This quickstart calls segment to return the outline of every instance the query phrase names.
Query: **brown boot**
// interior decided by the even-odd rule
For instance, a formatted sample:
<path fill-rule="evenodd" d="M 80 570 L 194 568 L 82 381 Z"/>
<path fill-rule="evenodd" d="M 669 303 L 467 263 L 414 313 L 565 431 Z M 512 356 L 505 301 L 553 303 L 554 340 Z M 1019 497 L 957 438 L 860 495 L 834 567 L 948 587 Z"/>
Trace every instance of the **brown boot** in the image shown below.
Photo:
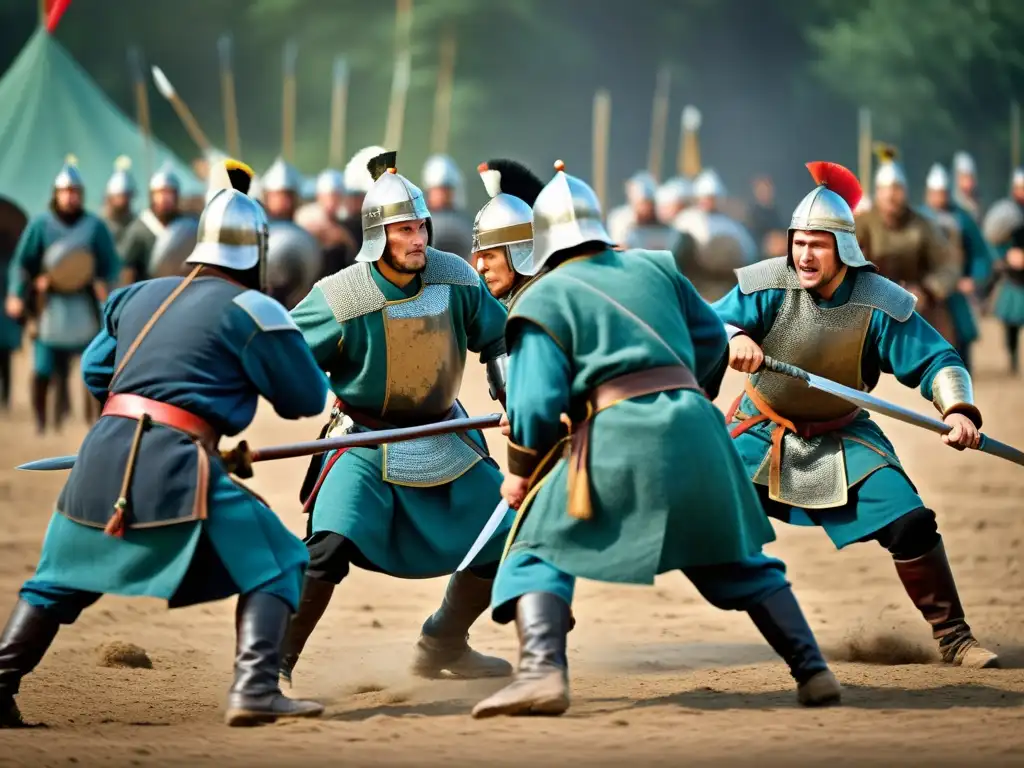
<path fill-rule="evenodd" d="M 567 666 L 567 635 L 572 623 L 570 608 L 561 598 L 549 593 L 537 592 L 526 594 L 519 598 L 516 609 L 516 621 L 520 642 L 520 656 L 518 668 L 513 682 L 474 707 L 471 715 L 475 718 L 485 718 L 503 715 L 561 715 L 569 708 L 570 700 Z"/>
<path fill-rule="evenodd" d="M 324 613 L 332 597 L 335 585 L 331 583 L 306 577 L 298 610 L 291 619 L 282 649 L 280 671 L 280 678 L 291 686 L 293 671 L 308 639 Z"/>
<path fill-rule="evenodd" d="M 944 663 L 976 669 L 998 667 L 998 656 L 980 645 L 966 622 L 964 612 L 943 544 L 941 540 L 931 552 L 912 560 L 894 560 L 896 569 L 908 595 L 933 629 L 933 636 L 938 642 L 940 654 Z"/>
<path fill-rule="evenodd" d="M 493 580 L 478 577 L 468 571 L 454 573 L 448 584 L 441 606 L 423 625 L 412 667 L 413 674 L 430 679 L 441 677 L 444 672 L 453 677 L 468 679 L 511 676 L 513 672 L 512 664 L 503 659 L 482 654 L 472 649 L 468 643 L 468 631 L 472 624 L 489 606 Z"/>

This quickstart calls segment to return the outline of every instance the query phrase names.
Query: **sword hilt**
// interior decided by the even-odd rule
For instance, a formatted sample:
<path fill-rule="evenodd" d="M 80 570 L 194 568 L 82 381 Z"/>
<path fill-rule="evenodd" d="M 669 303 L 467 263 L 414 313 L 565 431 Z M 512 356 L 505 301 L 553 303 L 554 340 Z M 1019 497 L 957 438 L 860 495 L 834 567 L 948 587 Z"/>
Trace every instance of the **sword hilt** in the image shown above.
<path fill-rule="evenodd" d="M 806 382 L 809 378 L 808 374 L 803 370 L 796 366 L 776 360 L 768 355 L 765 355 L 759 371 L 766 370 L 792 378 L 798 379 Z"/>

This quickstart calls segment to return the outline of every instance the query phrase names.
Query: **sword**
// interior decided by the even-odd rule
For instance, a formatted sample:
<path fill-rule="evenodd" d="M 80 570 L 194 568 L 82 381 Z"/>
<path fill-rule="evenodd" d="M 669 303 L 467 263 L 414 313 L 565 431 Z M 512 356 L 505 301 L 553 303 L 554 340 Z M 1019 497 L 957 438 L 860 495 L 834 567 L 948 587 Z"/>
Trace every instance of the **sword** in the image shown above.
<path fill-rule="evenodd" d="M 886 401 L 867 393 L 859 391 L 822 377 L 809 373 L 798 367 L 765 356 L 762 369 L 803 381 L 810 388 L 830 394 L 871 412 L 880 414 L 940 434 L 947 434 L 952 428 L 941 420 L 934 418 Z M 1024 452 L 1003 443 L 983 434 L 977 450 L 1006 460 L 1024 467 Z"/>
<path fill-rule="evenodd" d="M 445 434 L 466 432 L 471 430 L 498 427 L 501 420 L 501 414 L 495 413 L 484 416 L 464 418 L 411 427 L 355 433 L 336 437 L 251 450 L 245 441 L 229 451 L 221 452 L 221 457 L 228 465 L 231 472 L 242 477 L 251 476 L 251 463 L 316 455 L 334 450 L 372 446 Z M 18 466 L 17 470 L 36 471 L 50 471 L 67 470 L 74 467 L 76 455 L 40 459 Z"/>
<path fill-rule="evenodd" d="M 465 570 L 475 559 L 490 540 L 507 513 L 509 509 L 508 503 L 503 499 L 496 507 L 482 530 L 461 563 L 455 571 L 458 572 Z"/>

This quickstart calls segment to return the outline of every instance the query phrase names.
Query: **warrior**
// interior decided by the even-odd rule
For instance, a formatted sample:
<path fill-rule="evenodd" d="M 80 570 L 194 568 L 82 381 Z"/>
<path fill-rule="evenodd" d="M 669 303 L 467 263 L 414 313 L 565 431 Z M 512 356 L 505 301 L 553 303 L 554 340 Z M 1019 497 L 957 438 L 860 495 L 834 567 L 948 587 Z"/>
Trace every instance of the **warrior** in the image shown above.
<path fill-rule="evenodd" d="M 689 179 L 680 176 L 671 178 L 658 186 L 655 192 L 655 212 L 657 220 L 663 224 L 671 226 L 676 217 L 692 203 L 692 184 Z"/>
<path fill-rule="evenodd" d="M 363 243 L 354 265 L 320 281 L 292 313 L 337 397 L 326 435 L 435 422 L 466 415 L 457 399 L 468 349 L 477 353 L 486 365 L 493 397 L 504 400 L 504 307 L 489 294 L 481 278 L 462 257 L 432 248 L 431 216 L 420 189 L 396 170 L 396 152 L 387 152 L 370 162 L 374 183 L 363 202 Z M 290 625 L 281 676 L 289 681 L 303 648 L 351 565 L 401 578 L 432 578 L 453 572 L 500 500 L 501 475 L 480 432 L 418 439 L 388 446 L 335 451 L 313 461 L 300 496 L 309 515 L 306 543 L 310 556 L 300 609 Z M 488 605 L 502 539 L 510 525 L 506 521 L 468 569 L 452 576 L 441 606 L 423 625 L 413 666 L 414 674 L 432 678 L 444 672 L 466 678 L 508 675 L 512 669 L 506 661 L 477 654 L 467 643 L 469 628 Z"/>
<path fill-rule="evenodd" d="M 956 189 L 954 195 L 955 202 L 970 215 L 976 222 L 981 220 L 982 207 L 977 195 L 977 173 L 974 159 L 969 153 L 961 151 L 955 154 L 953 164 L 954 168 Z"/>
<path fill-rule="evenodd" d="M 721 179 L 713 169 L 705 169 L 694 182 L 695 205 L 681 212 L 672 224 L 683 235 L 677 260 L 683 273 L 694 283 L 701 295 L 710 300 L 721 296 L 735 284 L 734 269 L 758 260 L 758 248 L 750 233 L 741 223 L 720 210 L 720 201 L 727 194 Z"/>
<path fill-rule="evenodd" d="M 894 151 L 888 148 L 882 152 L 882 161 L 874 176 L 875 198 L 871 209 L 856 216 L 856 234 L 859 252 L 876 267 L 881 276 L 888 278 L 911 292 L 917 299 L 916 310 L 946 339 L 955 345 L 956 335 L 947 299 L 956 291 L 963 272 L 958 255 L 945 240 L 936 225 L 925 216 L 910 207 L 907 197 L 907 180 L 901 164 L 896 160 Z"/>
<path fill-rule="evenodd" d="M 344 184 L 346 192 L 344 203 L 344 214 L 339 214 L 339 220 L 350 236 L 353 242 L 354 253 L 358 252 L 362 244 L 362 206 L 365 196 L 372 186 L 374 181 L 367 168 L 370 161 L 386 151 L 382 146 L 368 146 L 355 153 L 346 166 L 344 173 Z"/>
<path fill-rule="evenodd" d="M 267 220 L 259 206 L 244 194 L 251 170 L 230 160 L 221 165 L 227 188 L 214 196 L 201 215 L 199 244 L 188 259 L 193 268 L 188 277 L 170 277 L 132 284 L 113 293 L 104 309 L 104 325 L 83 356 L 83 374 L 90 391 L 103 402 L 103 414 L 82 443 L 74 468 L 57 501 L 35 575 L 25 583 L 0 641 L 0 726 L 24 725 L 15 702 L 21 680 L 37 666 L 59 631 L 104 594 L 156 597 L 176 608 L 239 595 L 235 617 L 237 638 L 234 682 L 229 692 L 226 724 L 238 726 L 320 715 L 323 706 L 282 696 L 278 682 L 279 651 L 289 617 L 298 602 L 307 551 L 262 500 L 233 481 L 216 445 L 221 436 L 237 434 L 250 424 L 262 394 L 285 419 L 313 416 L 322 411 L 327 388 L 309 349 L 285 309 L 260 291 L 265 265 Z"/>
<path fill-rule="evenodd" d="M 481 274 L 490 293 L 508 309 L 531 280 L 523 270 L 529 263 L 533 244 L 532 221 L 532 205 L 544 184 L 531 171 L 515 161 L 496 159 L 480 165 L 478 169 L 491 200 L 478 212 L 474 222 L 472 254 L 477 271 Z"/>
<path fill-rule="evenodd" d="M 751 375 L 727 418 L 739 454 L 769 516 L 790 524 L 821 526 L 838 549 L 857 542 L 876 541 L 888 550 L 908 596 L 931 626 L 944 663 L 974 668 L 997 666 L 997 656 L 979 645 L 967 623 L 933 511 L 925 506 L 881 429 L 868 414 L 831 395 L 810 391 L 803 383 L 772 372 L 759 372 L 765 354 L 859 390 L 871 391 L 884 370 L 930 399 L 951 429 L 941 441 L 960 450 L 978 445 L 981 414 L 973 400 L 971 379 L 952 346 L 914 310 L 915 296 L 880 274 L 859 248 L 853 209 L 862 191 L 854 174 L 833 163 L 809 163 L 816 186 L 794 210 L 789 229 L 789 254 L 738 270 L 739 286 L 714 305 L 730 336 L 729 365 Z"/>
<path fill-rule="evenodd" d="M 750 228 L 761 255 L 767 257 L 785 255 L 787 243 L 784 221 L 776 206 L 774 184 L 769 176 L 758 176 L 752 183 L 754 203 L 750 211 Z"/>
<path fill-rule="evenodd" d="M 604 226 L 596 193 L 557 162 L 555 178 L 544 187 L 533 207 L 534 245 L 529 271 L 537 276 L 511 309 L 505 331 L 510 364 L 507 407 L 510 424 L 508 469 L 501 493 L 519 515 L 492 593 L 492 616 L 499 624 L 515 621 L 520 641 L 520 659 L 514 682 L 474 708 L 473 717 L 563 713 L 569 705 L 566 637 L 573 625 L 571 606 L 576 577 L 616 583 L 652 584 L 657 574 L 680 569 L 708 601 L 721 609 L 746 611 L 771 646 L 789 663 L 803 705 L 837 703 L 841 694 L 785 577 L 785 564 L 761 553 L 775 535 L 743 473 L 743 465 L 712 402 L 726 368 L 727 342 L 722 324 L 665 252 L 615 249 Z M 683 437 L 699 433 L 700 442 Z"/>
<path fill-rule="evenodd" d="M 671 226 L 671 222 L 664 223 L 658 219 L 656 205 L 658 190 L 652 180 L 649 184 L 641 182 L 635 183 L 629 196 L 630 216 L 622 225 L 622 237 L 615 242 L 628 249 L 663 250 L 674 251 L 680 242 L 680 233 Z"/>
<path fill-rule="evenodd" d="M 22 234 L 9 268 L 5 309 L 9 317 L 20 320 L 31 314 L 36 322 L 31 400 L 39 433 L 45 432 L 47 425 L 47 404 L 51 381 L 56 380 L 55 426 L 59 428 L 70 408 L 68 381 L 72 359 L 81 353 L 100 329 L 100 305 L 106 298 L 109 288 L 118 282 L 120 263 L 110 231 L 99 218 L 83 211 L 84 184 L 72 157 L 55 178 L 50 211 L 33 218 Z M 86 418 L 91 418 L 87 398 Z"/>
<path fill-rule="evenodd" d="M 122 156 L 115 161 L 115 170 L 106 184 L 103 211 L 103 219 L 115 240 L 115 244 L 120 245 L 121 239 L 134 217 L 132 206 L 136 191 L 135 179 L 130 172 L 132 163 L 130 157 Z"/>
<path fill-rule="evenodd" d="M 299 205 L 302 177 L 295 168 L 279 157 L 261 180 L 263 200 L 270 222 L 270 235 L 267 266 L 268 288 L 270 295 L 290 309 L 308 292 L 322 273 L 323 259 L 320 246 L 314 237 L 293 221 Z"/>
<path fill-rule="evenodd" d="M 1024 324 L 1024 168 L 1018 168 L 1012 173 L 1010 198 L 996 202 L 985 215 L 984 232 L 986 237 L 1001 258 L 996 263 L 996 272 L 999 277 L 995 288 L 996 296 L 993 305 L 993 313 L 1003 324 L 1010 371 L 1013 375 L 1019 372 L 1019 343 L 1020 331 Z"/>
<path fill-rule="evenodd" d="M 180 205 L 180 182 L 176 174 L 170 169 L 163 169 L 154 174 L 149 181 L 149 206 L 127 228 L 119 244 L 122 261 L 122 284 L 128 284 L 156 277 L 168 276 L 177 272 L 195 244 L 196 238 L 193 231 L 190 243 L 185 242 L 189 247 L 179 260 L 174 259 L 169 249 L 162 248 L 159 253 L 154 246 L 163 237 L 162 243 L 169 242 L 165 234 L 174 222 L 182 217 Z M 167 268 L 162 268 L 164 261 L 178 261 Z"/>
<path fill-rule="evenodd" d="M 977 339 L 979 334 L 971 302 L 985 284 L 989 281 L 995 259 L 975 220 L 969 213 L 954 202 L 951 195 L 949 175 L 944 167 L 936 163 L 931 168 L 926 179 L 926 211 L 934 216 L 939 227 L 949 238 L 951 246 L 962 262 L 962 272 L 955 291 L 949 295 L 948 306 L 954 329 L 955 347 L 969 372 L 971 368 L 971 346 Z"/>
<path fill-rule="evenodd" d="M 317 275 L 318 279 L 334 273 L 352 264 L 358 248 L 348 230 L 341 222 L 346 216 L 345 204 L 346 192 L 343 174 L 337 170 L 326 169 L 317 176 L 315 187 L 316 200 L 300 208 L 296 213 L 295 222 L 317 239 L 322 250 L 321 274 Z"/>
<path fill-rule="evenodd" d="M 422 171 L 422 181 L 427 207 L 430 212 L 433 230 L 433 242 L 438 250 L 456 254 L 468 260 L 472 243 L 472 225 L 465 213 L 465 197 L 463 176 L 452 158 L 446 155 L 433 155 L 427 159 Z"/>
<path fill-rule="evenodd" d="M 627 180 L 624 186 L 626 198 L 626 203 L 611 210 L 607 217 L 607 229 L 617 244 L 624 242 L 632 225 L 635 221 L 635 208 L 644 206 L 654 201 L 657 187 L 657 180 L 647 171 L 643 170 L 637 172 Z"/>

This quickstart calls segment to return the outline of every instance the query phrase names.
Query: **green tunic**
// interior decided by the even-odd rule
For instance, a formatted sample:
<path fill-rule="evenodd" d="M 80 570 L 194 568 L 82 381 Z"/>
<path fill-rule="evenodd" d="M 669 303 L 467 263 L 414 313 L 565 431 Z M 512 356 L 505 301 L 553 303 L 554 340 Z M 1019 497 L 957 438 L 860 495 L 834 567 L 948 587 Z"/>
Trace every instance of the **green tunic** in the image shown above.
<path fill-rule="evenodd" d="M 483 363 L 504 354 L 505 309 L 488 293 L 481 277 L 458 256 L 429 248 L 426 270 L 403 289 L 391 284 L 374 265 L 358 263 L 322 280 L 291 313 L 330 381 L 331 388 L 346 408 L 392 424 L 424 423 L 441 419 L 453 407 L 464 414 L 456 399 L 468 350 L 479 353 Z M 486 457 L 486 444 L 480 432 L 472 432 L 467 441 L 453 435 L 409 441 L 378 448 L 352 448 L 335 461 L 332 453 L 325 458 L 328 470 L 312 503 L 309 532 L 331 531 L 349 538 L 369 562 L 383 572 L 406 578 L 430 578 L 454 571 L 500 501 L 501 474 L 493 460 Z M 497 561 L 512 515 L 477 558 L 479 564 Z M 344 420 L 331 434 L 357 427 Z"/>
<path fill-rule="evenodd" d="M 745 475 L 743 465 L 725 429 L 721 412 L 703 395 L 684 389 L 627 399 L 600 412 L 592 420 L 589 466 L 592 518 L 583 521 L 567 515 L 567 461 L 561 458 L 520 510 L 522 519 L 509 555 L 531 554 L 572 576 L 612 582 L 651 583 L 656 574 L 670 570 L 741 561 L 755 554 L 775 536 Z M 543 453 L 558 441 L 560 413 L 578 414 L 595 386 L 625 374 L 656 367 L 682 364 L 692 370 L 706 391 L 713 397 L 725 368 L 727 345 L 722 324 L 665 252 L 608 250 L 591 257 L 570 260 L 533 282 L 515 303 L 505 331 L 510 355 L 508 406 L 514 444 Z"/>

